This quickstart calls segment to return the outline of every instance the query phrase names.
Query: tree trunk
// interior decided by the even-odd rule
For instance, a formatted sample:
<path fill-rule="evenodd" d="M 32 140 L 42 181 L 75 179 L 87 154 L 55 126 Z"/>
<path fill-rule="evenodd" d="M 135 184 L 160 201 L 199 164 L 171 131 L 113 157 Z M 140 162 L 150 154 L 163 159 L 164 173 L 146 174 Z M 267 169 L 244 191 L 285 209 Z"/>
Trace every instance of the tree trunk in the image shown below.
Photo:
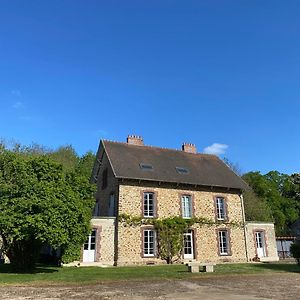
<path fill-rule="evenodd" d="M 37 261 L 41 246 L 41 244 L 34 239 L 32 238 L 33 239 L 26 240 L 14 241 L 8 248 L 7 253 L 6 253 L 10 261 L 11 265 L 13 271 L 19 272 L 32 271 L 35 267 L 35 265 Z"/>

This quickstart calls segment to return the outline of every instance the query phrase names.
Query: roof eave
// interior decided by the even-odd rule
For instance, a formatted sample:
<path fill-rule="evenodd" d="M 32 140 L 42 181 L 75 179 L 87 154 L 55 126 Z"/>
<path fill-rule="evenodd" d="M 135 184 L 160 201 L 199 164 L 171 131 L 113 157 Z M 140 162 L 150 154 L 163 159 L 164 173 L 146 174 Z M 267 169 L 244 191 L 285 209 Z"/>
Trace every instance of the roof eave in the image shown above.
<path fill-rule="evenodd" d="M 144 178 L 140 178 L 121 176 L 116 176 L 116 179 L 126 180 L 143 181 L 159 183 L 166 183 L 180 185 L 185 185 L 197 187 L 217 188 L 219 188 L 231 190 L 238 190 L 242 192 L 246 189 L 239 187 L 232 187 L 217 185 L 203 184 L 187 182 L 168 181 L 155 179 Z"/>

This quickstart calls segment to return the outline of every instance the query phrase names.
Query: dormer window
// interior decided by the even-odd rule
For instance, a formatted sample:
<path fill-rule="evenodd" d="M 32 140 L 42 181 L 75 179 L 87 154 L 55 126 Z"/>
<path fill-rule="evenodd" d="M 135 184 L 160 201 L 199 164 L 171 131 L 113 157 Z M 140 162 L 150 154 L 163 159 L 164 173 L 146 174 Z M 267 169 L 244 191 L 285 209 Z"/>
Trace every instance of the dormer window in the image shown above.
<path fill-rule="evenodd" d="M 141 170 L 146 171 L 153 171 L 153 166 L 150 164 L 140 163 L 140 166 Z"/>
<path fill-rule="evenodd" d="M 183 167 L 176 167 L 176 171 L 180 174 L 184 174 L 182 175 L 186 174 L 189 174 L 189 170 L 187 168 Z"/>

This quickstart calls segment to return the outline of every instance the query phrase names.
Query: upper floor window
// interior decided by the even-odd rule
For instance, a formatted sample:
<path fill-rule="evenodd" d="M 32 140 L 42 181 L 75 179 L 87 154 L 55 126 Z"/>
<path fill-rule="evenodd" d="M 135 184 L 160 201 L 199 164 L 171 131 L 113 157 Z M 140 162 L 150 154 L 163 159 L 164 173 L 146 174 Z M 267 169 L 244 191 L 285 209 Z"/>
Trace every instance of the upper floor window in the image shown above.
<path fill-rule="evenodd" d="M 108 172 L 106 168 L 102 173 L 102 189 L 105 189 L 107 186 L 107 182 Z"/>
<path fill-rule="evenodd" d="M 143 216 L 146 217 L 154 217 L 154 201 L 155 201 L 154 197 L 154 193 L 152 192 L 144 192 L 143 195 Z"/>
<path fill-rule="evenodd" d="M 143 256 L 146 257 L 150 257 L 155 255 L 155 231 L 152 229 L 147 229 L 143 230 Z"/>
<path fill-rule="evenodd" d="M 114 216 L 115 214 L 115 198 L 113 193 L 111 193 L 109 197 L 109 203 L 108 212 L 108 216 Z"/>
<path fill-rule="evenodd" d="M 226 206 L 225 199 L 221 197 L 217 197 L 215 201 L 216 201 L 216 216 L 217 220 L 225 220 L 226 218 Z"/>
<path fill-rule="evenodd" d="M 219 254 L 222 255 L 229 255 L 229 240 L 228 231 L 226 230 L 219 230 L 218 233 L 218 242 Z"/>
<path fill-rule="evenodd" d="M 93 216 L 99 216 L 100 214 L 99 203 L 100 202 L 96 201 L 93 211 Z"/>
<path fill-rule="evenodd" d="M 182 216 L 184 218 L 191 218 L 192 216 L 192 205 L 191 196 L 189 195 L 182 195 L 181 200 Z"/>

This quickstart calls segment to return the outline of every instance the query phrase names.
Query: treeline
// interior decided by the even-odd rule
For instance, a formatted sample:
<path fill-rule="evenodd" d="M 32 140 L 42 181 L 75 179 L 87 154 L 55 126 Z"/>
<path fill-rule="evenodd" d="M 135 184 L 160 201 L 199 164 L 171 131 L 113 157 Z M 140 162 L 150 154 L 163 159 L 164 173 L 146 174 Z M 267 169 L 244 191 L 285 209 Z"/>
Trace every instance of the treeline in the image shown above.
<path fill-rule="evenodd" d="M 241 176 L 250 186 L 249 190 L 244 192 L 244 199 L 246 220 L 251 221 L 270 221 L 275 223 L 276 235 L 291 235 L 290 225 L 300 217 L 300 173 L 291 175 L 284 174 L 277 171 L 272 171 L 264 175 L 259 172 L 250 172 Z M 79 156 L 71 145 L 62 146 L 56 149 L 50 149 L 38 144 L 33 144 L 29 146 L 24 146 L 20 144 L 16 143 L 9 145 L 3 141 L 0 141 L 0 149 L 5 149 L 17 153 L 21 153 L 28 156 L 43 155 L 60 164 L 66 172 L 73 172 L 90 180 L 90 178 L 95 158 L 95 154 L 91 151 L 86 152 L 83 156 Z M 237 173 L 241 175 L 238 164 L 234 164 L 227 159 L 224 159 L 224 162 Z"/>
<path fill-rule="evenodd" d="M 271 221 L 275 223 L 276 236 L 292 235 L 290 228 L 291 224 L 297 220 L 300 216 L 300 173 L 291 175 L 284 174 L 277 171 L 272 171 L 264 175 L 260 174 L 260 172 L 250 172 L 243 175 L 242 177 L 248 184 L 252 188 L 244 193 L 244 199 L 246 220 L 251 221 Z"/>
<path fill-rule="evenodd" d="M 62 165 L 63 169 L 67 171 L 75 172 L 89 179 L 91 175 L 92 170 L 95 160 L 96 156 L 92 151 L 88 151 L 80 157 L 75 150 L 72 145 L 61 146 L 55 149 L 48 148 L 42 145 L 35 143 L 28 146 L 19 144 L 21 143 L 11 142 L 9 143 L 2 139 L 0 142 L 0 149 L 10 151 L 14 153 L 18 153 L 27 156 L 25 155 L 31 156 L 44 155 L 48 157 L 54 161 Z"/>

